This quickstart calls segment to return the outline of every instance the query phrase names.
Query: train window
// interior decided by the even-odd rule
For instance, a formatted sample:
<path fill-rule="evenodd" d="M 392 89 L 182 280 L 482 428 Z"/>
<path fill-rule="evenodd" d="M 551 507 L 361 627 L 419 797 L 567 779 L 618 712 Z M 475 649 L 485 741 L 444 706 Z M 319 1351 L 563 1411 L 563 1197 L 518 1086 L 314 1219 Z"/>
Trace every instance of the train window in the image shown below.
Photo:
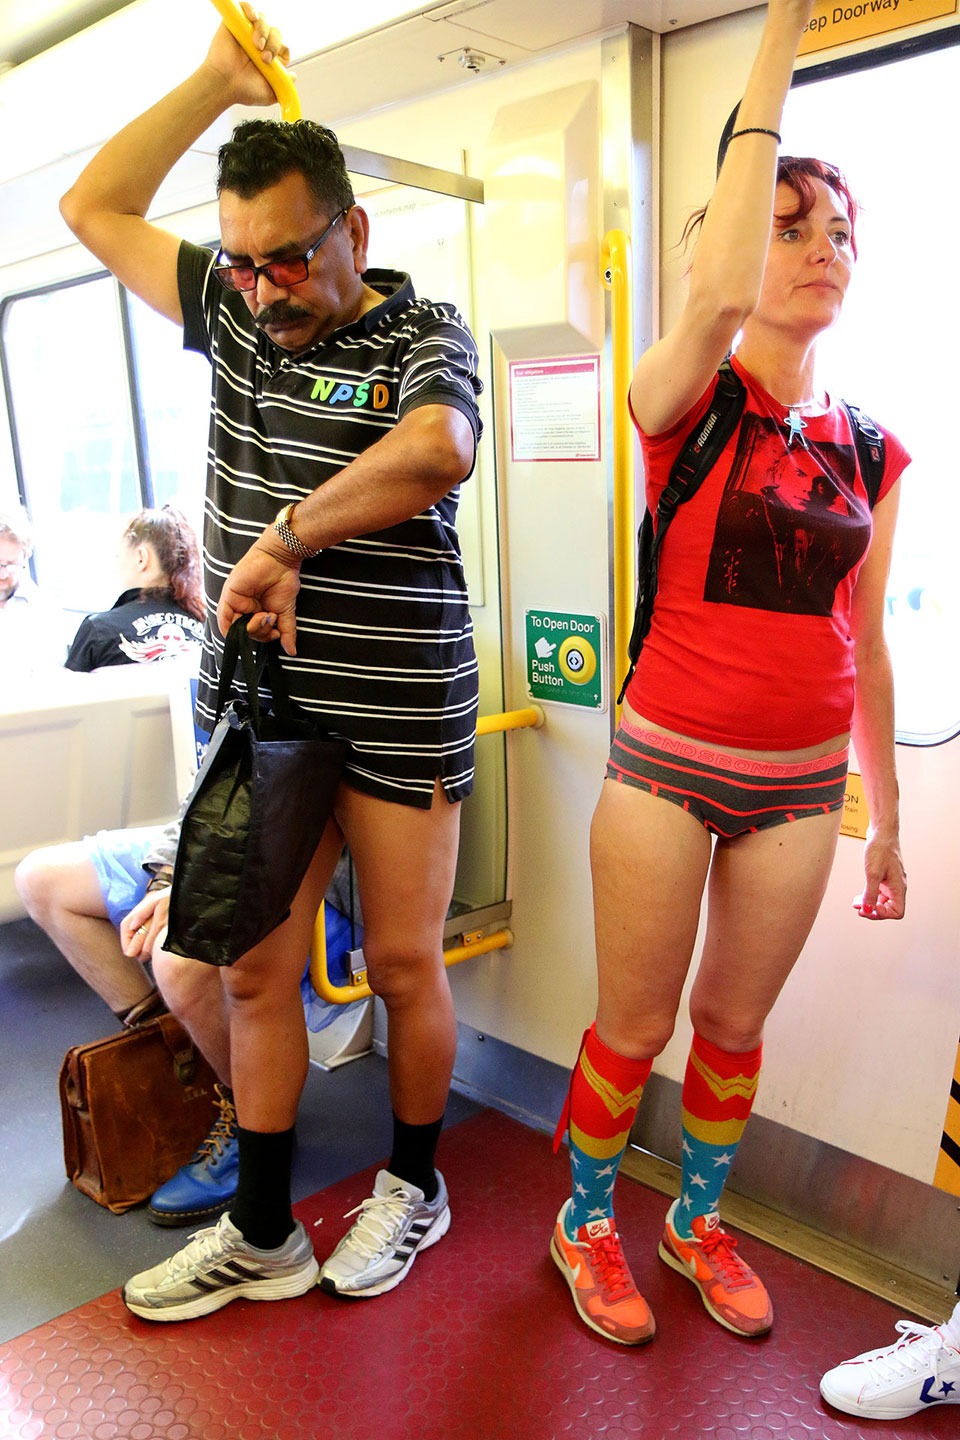
<path fill-rule="evenodd" d="M 887 597 L 886 630 L 896 673 L 898 741 L 915 744 L 936 744 L 960 732 L 960 670 L 953 662 L 960 625 L 960 575 L 954 540 L 960 528 L 960 495 L 953 431 L 958 373 L 953 338 L 960 327 L 960 296 L 953 281 L 954 245 L 960 219 L 960 194 L 944 169 L 944 138 L 960 130 L 960 50 L 951 46 L 845 74 L 823 65 L 812 82 L 800 75 L 789 97 L 784 118 L 784 152 L 817 155 L 840 165 L 863 208 L 858 225 L 859 260 L 841 324 L 822 341 L 823 377 L 829 389 L 835 376 L 838 392 L 876 416 L 902 439 L 914 458 L 903 482 L 897 537 Z M 919 224 L 909 213 L 932 208 L 936 217 Z"/>
<path fill-rule="evenodd" d="M 12 412 L 12 423 L 23 482 L 37 536 L 36 554 L 37 576 L 50 600 L 66 609 L 84 611 L 106 608 L 115 598 L 113 558 L 119 538 L 119 518 L 140 508 L 140 489 L 114 282 L 104 278 L 13 299 L 4 307 L 2 336 Z"/>
<path fill-rule="evenodd" d="M 152 486 L 152 499 L 157 506 L 172 502 L 182 508 L 199 534 L 202 516 L 210 401 L 210 368 L 205 356 L 183 350 L 182 331 L 131 294 L 128 298 L 134 357 L 145 432 L 145 459 Z"/>

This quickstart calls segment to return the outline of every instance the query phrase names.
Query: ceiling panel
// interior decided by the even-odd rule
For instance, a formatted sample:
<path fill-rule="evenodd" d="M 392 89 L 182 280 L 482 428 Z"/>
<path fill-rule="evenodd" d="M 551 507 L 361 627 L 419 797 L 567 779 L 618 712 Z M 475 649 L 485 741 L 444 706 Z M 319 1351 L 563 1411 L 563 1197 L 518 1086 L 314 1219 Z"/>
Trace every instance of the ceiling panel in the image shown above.
<path fill-rule="evenodd" d="M 523 49 L 538 50 L 629 21 L 660 32 L 755 6 L 760 0 L 550 0 L 420 0 L 365 0 L 359 5 L 336 6 L 311 0 L 270 0 L 265 13 L 289 35 L 297 56 L 311 55 L 420 13 L 437 23 L 455 18 L 458 25 Z M 21 63 L 130 5 L 131 0 L 0 0 L 0 65 Z M 147 8 L 156 34 L 169 27 L 169 12 L 164 0 L 134 0 L 135 8 Z M 202 12 L 202 0 L 194 0 L 192 30 Z"/>
<path fill-rule="evenodd" d="M 130 0 L 0 0 L 0 65 L 20 63 L 124 7 Z"/>

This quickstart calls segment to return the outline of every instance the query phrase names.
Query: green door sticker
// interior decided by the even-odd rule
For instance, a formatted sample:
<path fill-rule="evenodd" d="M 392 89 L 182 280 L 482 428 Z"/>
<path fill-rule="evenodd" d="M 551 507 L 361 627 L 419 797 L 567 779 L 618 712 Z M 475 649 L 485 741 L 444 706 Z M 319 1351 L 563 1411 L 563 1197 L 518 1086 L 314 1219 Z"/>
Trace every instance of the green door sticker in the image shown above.
<path fill-rule="evenodd" d="M 563 612 L 526 610 L 526 660 L 528 692 L 531 698 L 601 710 L 605 707 L 603 680 L 604 617 Z"/>

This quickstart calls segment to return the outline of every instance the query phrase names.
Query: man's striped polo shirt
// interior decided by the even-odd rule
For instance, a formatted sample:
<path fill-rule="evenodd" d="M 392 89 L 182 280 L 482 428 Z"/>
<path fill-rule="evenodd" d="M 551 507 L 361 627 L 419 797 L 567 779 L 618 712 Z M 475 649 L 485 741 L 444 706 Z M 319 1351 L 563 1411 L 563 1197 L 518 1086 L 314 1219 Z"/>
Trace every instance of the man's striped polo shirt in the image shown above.
<path fill-rule="evenodd" d="M 293 356 L 279 349 L 256 326 L 241 294 L 224 290 L 212 272 L 213 253 L 183 241 L 178 259 L 185 347 L 206 354 L 214 367 L 204 531 L 204 577 L 208 610 L 197 709 L 198 722 L 211 728 L 216 705 L 216 672 L 223 649 L 214 614 L 225 578 L 284 504 L 301 500 L 364 451 L 414 408 L 428 403 L 454 406 L 465 414 L 479 437 L 477 346 L 454 306 L 417 299 L 407 275 L 368 269 L 363 282 L 385 297 L 382 303 L 305 352 Z M 357 789 L 377 797 L 428 809 L 437 776 L 451 801 L 471 791 L 478 671 L 455 520 L 459 486 L 429 509 L 396 526 L 342 542 L 303 564 L 297 606 L 297 656 L 282 658 L 291 694 L 329 730 L 351 743 L 346 777 Z"/>

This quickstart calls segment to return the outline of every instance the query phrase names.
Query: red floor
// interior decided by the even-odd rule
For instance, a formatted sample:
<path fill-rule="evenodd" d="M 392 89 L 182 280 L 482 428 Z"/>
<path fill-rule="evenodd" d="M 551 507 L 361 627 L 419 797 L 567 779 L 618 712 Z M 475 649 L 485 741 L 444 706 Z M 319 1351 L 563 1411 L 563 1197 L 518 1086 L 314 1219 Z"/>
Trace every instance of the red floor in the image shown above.
<path fill-rule="evenodd" d="M 372 1301 L 342 1301 L 316 1290 L 299 1300 L 271 1303 L 235 1302 L 213 1316 L 179 1325 L 151 1325 L 128 1314 L 116 1291 L 0 1347 L 0 1436 L 5 1440 L 379 1440 L 621 1440 L 630 1437 L 729 1440 L 852 1440 L 856 1437 L 942 1437 L 958 1434 L 958 1412 L 949 1408 L 890 1423 L 843 1420 L 823 1406 L 816 1387 L 821 1370 L 857 1352 L 891 1340 L 898 1311 L 753 1240 L 743 1244 L 773 1294 L 779 1318 L 771 1336 L 755 1342 L 737 1339 L 708 1318 L 693 1287 L 655 1258 L 666 1199 L 624 1180 L 618 1186 L 618 1220 L 628 1257 L 658 1320 L 658 1337 L 634 1351 L 596 1337 L 576 1320 L 565 1284 L 548 1256 L 549 1234 L 568 1182 L 565 1156 L 553 1157 L 548 1140 L 491 1111 L 449 1129 L 442 1139 L 441 1162 L 452 1197 L 453 1223 L 449 1237 L 422 1256 L 401 1288 Z M 373 1169 L 320 1193 L 298 1207 L 322 1257 L 344 1230 L 343 1214 L 370 1192 Z"/>

